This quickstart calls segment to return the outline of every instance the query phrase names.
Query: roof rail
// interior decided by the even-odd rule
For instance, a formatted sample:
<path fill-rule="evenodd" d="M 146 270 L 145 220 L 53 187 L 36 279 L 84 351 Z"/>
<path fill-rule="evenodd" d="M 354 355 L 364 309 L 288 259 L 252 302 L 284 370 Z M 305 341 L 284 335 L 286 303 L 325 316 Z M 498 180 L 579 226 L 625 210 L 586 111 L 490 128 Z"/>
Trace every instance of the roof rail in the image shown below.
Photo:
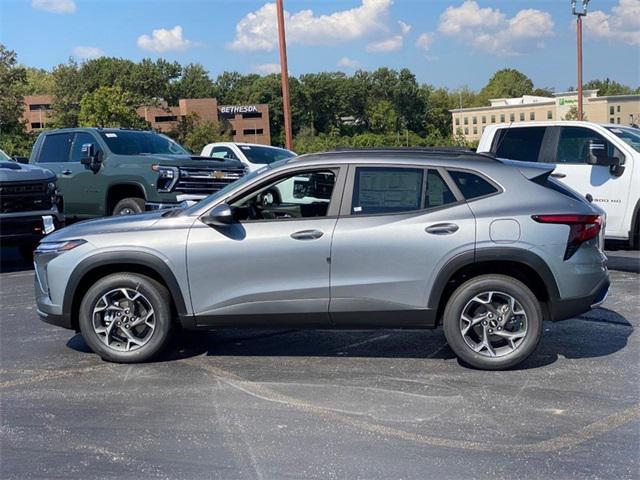
<path fill-rule="evenodd" d="M 414 153 L 430 155 L 454 155 L 486 158 L 492 160 L 499 161 L 493 154 L 484 152 L 477 152 L 472 149 L 463 147 L 373 147 L 375 148 L 366 147 L 364 148 L 338 148 L 330 151 L 310 153 L 310 155 L 323 155 L 328 154 L 351 153 Z"/>

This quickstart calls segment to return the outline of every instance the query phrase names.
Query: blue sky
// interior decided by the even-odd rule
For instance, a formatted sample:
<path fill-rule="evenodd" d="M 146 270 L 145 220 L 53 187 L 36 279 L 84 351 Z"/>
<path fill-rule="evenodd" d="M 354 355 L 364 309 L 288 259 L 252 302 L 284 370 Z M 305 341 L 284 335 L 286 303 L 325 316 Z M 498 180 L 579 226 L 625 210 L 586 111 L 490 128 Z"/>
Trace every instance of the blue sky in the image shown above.
<path fill-rule="evenodd" d="M 373 69 L 382 66 L 411 69 L 421 82 L 454 88 L 466 85 L 474 89 L 481 88 L 495 70 L 505 67 L 517 68 L 531 77 L 537 86 L 555 88 L 560 91 L 575 84 L 575 27 L 568 0 L 525 1 L 489 0 L 445 1 L 425 0 L 285 0 L 290 72 L 295 75 L 309 72 L 341 70 L 350 73 L 356 68 Z M 171 0 L 3 0 L 0 4 L 0 42 L 17 52 L 22 64 L 49 69 L 73 56 L 79 60 L 104 55 L 138 60 L 146 57 L 202 63 L 213 76 L 225 70 L 262 73 L 274 70 L 278 62 L 273 4 L 263 0 L 213 0 L 207 1 Z M 591 0 L 585 31 L 585 79 L 609 77 L 633 86 L 640 85 L 640 0 Z"/>

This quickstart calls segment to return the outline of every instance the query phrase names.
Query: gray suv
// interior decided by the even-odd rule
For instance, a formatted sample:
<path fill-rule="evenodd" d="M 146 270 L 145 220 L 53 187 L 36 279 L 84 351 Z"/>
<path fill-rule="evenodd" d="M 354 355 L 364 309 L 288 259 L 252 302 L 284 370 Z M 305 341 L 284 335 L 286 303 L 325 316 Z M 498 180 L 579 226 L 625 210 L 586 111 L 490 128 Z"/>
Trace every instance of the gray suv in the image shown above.
<path fill-rule="evenodd" d="M 549 177 L 553 167 L 500 160 L 485 154 L 443 150 L 368 150 L 305 155 L 263 167 L 191 207 L 124 217 L 100 219 L 71 226 L 47 237 L 36 250 L 36 299 L 42 320 L 81 332 L 87 344 L 106 361 L 138 362 L 150 359 L 165 346 L 175 325 L 190 329 L 230 327 L 363 328 L 432 328 L 442 324 L 449 346 L 466 364 L 483 369 L 500 369 L 515 366 L 532 354 L 541 340 L 543 320 L 559 320 L 578 315 L 603 302 L 610 284 L 601 247 L 603 212 Z"/>

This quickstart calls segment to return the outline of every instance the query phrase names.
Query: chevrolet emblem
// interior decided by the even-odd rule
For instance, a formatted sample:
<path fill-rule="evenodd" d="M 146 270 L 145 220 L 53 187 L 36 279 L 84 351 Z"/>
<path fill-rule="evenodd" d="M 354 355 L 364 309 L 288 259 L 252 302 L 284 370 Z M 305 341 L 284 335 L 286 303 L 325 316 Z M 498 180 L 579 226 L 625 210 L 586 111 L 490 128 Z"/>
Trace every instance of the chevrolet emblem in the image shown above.
<path fill-rule="evenodd" d="M 215 171 L 211 173 L 211 177 L 215 179 L 221 179 L 225 178 L 226 174 L 223 172 L 219 171 Z"/>

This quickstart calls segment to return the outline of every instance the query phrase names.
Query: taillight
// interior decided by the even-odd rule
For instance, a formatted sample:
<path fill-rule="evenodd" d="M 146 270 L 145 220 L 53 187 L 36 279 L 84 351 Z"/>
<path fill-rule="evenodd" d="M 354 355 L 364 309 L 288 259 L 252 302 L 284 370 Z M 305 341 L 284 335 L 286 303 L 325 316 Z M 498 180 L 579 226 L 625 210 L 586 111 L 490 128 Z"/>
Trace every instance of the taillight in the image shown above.
<path fill-rule="evenodd" d="M 598 236 L 602 227 L 603 219 L 601 215 L 578 215 L 556 214 L 551 214 L 547 215 L 536 215 L 532 216 L 533 220 L 539 223 L 562 224 L 570 226 L 569 236 L 567 242 L 567 247 L 564 258 L 566 260 L 572 256 L 581 244 Z"/>

